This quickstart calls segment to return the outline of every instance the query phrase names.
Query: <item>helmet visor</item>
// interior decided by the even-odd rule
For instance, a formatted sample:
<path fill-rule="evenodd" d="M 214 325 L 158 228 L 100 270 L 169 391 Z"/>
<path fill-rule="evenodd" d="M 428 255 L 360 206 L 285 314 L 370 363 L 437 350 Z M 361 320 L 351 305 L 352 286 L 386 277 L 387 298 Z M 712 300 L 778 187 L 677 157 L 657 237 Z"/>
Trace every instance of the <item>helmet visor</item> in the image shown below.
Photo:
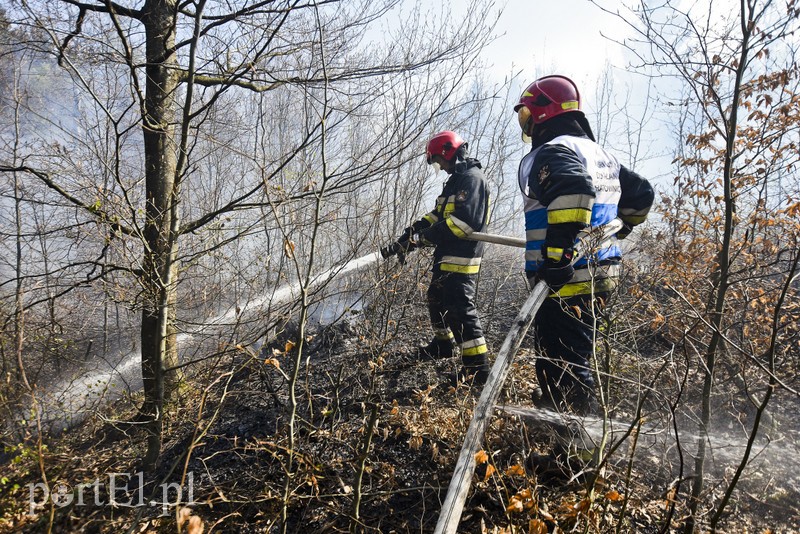
<path fill-rule="evenodd" d="M 533 122 L 530 110 L 525 106 L 521 106 L 518 110 L 518 120 L 520 127 L 522 131 L 522 140 L 526 143 L 530 143 L 532 134 Z"/>
<path fill-rule="evenodd" d="M 530 122 L 532 122 L 531 113 L 529 109 L 525 106 L 521 106 L 518 110 L 518 119 L 519 125 L 523 132 L 524 133 L 530 135 Z"/>

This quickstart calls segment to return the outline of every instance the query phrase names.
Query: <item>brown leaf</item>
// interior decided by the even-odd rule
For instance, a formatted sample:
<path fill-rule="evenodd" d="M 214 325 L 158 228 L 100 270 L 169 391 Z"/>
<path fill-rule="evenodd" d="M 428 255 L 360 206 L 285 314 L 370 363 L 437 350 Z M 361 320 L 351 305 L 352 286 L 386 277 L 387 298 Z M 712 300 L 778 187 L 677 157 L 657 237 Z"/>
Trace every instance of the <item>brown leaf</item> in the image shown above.
<path fill-rule="evenodd" d="M 623 500 L 624 498 L 625 497 L 615 490 L 611 490 L 606 493 L 605 496 L 606 499 L 613 502 L 617 502 Z"/>
<path fill-rule="evenodd" d="M 520 500 L 515 496 L 511 498 L 506 510 L 509 513 L 519 513 L 523 511 L 523 504 L 521 500 Z"/>
<path fill-rule="evenodd" d="M 289 239 L 285 239 L 284 244 L 284 252 L 287 258 L 293 258 L 294 256 L 295 247 L 295 243 Z"/>
<path fill-rule="evenodd" d="M 488 455 L 485 450 L 481 450 L 476 453 L 474 457 L 475 459 L 476 465 L 480 465 L 486 463 L 488 460 Z"/>
<path fill-rule="evenodd" d="M 540 519 L 531 519 L 529 522 L 529 531 L 528 529 L 529 534 L 547 534 L 548 530 L 545 522 Z"/>
<path fill-rule="evenodd" d="M 590 499 L 587 498 L 583 499 L 574 505 L 575 510 L 582 512 L 586 512 L 590 507 L 591 503 Z"/>
<path fill-rule="evenodd" d="M 523 476 L 525 475 L 525 471 L 523 467 L 518 464 L 509 467 L 505 470 L 506 475 L 512 476 L 514 475 Z"/>
<path fill-rule="evenodd" d="M 192 516 L 189 520 L 188 530 L 188 534 L 203 534 L 204 528 L 203 523 L 200 517 L 196 516 Z"/>
<path fill-rule="evenodd" d="M 184 523 L 188 520 L 191 515 L 191 509 L 187 507 L 183 507 L 178 511 L 177 522 L 177 526 L 182 527 Z"/>
<path fill-rule="evenodd" d="M 528 488 L 524 488 L 526 489 L 520 490 L 517 494 L 517 496 L 521 499 L 525 499 L 525 500 L 533 498 L 532 497 L 532 493 L 530 489 Z"/>
<path fill-rule="evenodd" d="M 483 479 L 484 483 L 486 481 L 494 474 L 495 470 L 494 466 L 490 464 L 488 464 L 486 468 L 486 472 Z"/>
<path fill-rule="evenodd" d="M 292 341 L 290 340 L 286 342 L 284 352 L 288 353 L 289 352 L 295 347 L 295 343 Z"/>

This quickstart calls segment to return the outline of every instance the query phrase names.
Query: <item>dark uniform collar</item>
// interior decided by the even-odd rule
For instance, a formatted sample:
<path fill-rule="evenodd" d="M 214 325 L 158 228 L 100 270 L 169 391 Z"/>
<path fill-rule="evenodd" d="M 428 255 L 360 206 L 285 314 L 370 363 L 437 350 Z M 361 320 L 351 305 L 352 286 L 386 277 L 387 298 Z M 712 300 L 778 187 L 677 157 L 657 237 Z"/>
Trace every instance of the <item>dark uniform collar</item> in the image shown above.
<path fill-rule="evenodd" d="M 534 128 L 532 142 L 532 149 L 535 149 L 547 143 L 560 136 L 565 135 L 587 138 L 595 142 L 595 139 L 588 122 L 582 112 L 577 113 L 568 113 L 556 116 L 542 124 L 538 125 Z"/>
<path fill-rule="evenodd" d="M 482 168 L 482 165 L 478 159 L 468 157 L 462 160 L 456 161 L 453 174 L 460 174 L 465 172 L 469 169 L 475 167 Z"/>

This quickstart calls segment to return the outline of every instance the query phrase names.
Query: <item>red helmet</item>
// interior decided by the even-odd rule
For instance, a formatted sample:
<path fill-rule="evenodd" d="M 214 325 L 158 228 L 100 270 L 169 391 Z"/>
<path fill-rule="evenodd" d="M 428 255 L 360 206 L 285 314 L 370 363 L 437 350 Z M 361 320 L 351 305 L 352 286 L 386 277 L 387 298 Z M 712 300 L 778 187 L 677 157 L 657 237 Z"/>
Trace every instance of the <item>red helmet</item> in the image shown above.
<path fill-rule="evenodd" d="M 445 160 L 450 161 L 454 158 L 458 149 L 466 143 L 459 135 L 451 131 L 443 131 L 433 136 L 427 144 L 426 153 L 426 160 L 428 164 L 432 164 L 432 157 L 438 155 L 444 158 Z"/>
<path fill-rule="evenodd" d="M 539 78 L 527 87 L 520 98 L 519 103 L 513 108 L 518 114 L 519 122 L 524 134 L 530 135 L 534 126 L 554 117 L 566 113 L 580 111 L 580 95 L 576 85 L 569 78 L 558 75 L 552 75 Z"/>

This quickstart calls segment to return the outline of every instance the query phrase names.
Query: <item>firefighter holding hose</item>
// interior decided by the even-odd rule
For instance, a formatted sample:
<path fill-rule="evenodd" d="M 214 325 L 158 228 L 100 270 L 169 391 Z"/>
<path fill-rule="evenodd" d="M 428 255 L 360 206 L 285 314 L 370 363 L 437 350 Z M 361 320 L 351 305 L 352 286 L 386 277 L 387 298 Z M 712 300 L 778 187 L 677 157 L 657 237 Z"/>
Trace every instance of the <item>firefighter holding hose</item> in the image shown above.
<path fill-rule="evenodd" d="M 621 261 L 621 251 L 617 241 L 627 236 L 631 229 L 645 220 L 653 202 L 654 192 L 648 180 L 619 164 L 615 156 L 598 145 L 581 107 L 579 91 L 573 81 L 563 76 L 553 75 L 538 79 L 528 86 L 514 108 L 525 140 L 531 144 L 531 151 L 522 159 L 519 169 L 519 186 L 523 195 L 527 241 L 525 256 L 526 273 L 531 284 L 544 280 L 552 291 L 536 315 L 534 326 L 538 358 L 535 366 L 542 396 L 534 400 L 540 405 L 581 414 L 596 414 L 598 410 L 593 375 L 589 362 L 594 349 L 595 323 L 599 312 L 611 291 L 616 287 Z M 587 228 L 601 226 L 619 217 L 625 225 L 612 240 L 590 255 L 572 264 L 576 235 Z"/>
<path fill-rule="evenodd" d="M 425 161 L 437 171 L 442 170 L 449 176 L 433 210 L 411 225 L 392 243 L 380 249 L 384 258 L 399 254 L 405 254 L 419 247 L 434 247 L 432 276 L 427 295 L 427 300 L 433 336 L 429 344 L 416 350 L 413 358 L 422 361 L 453 357 L 457 346 L 460 350 L 462 365 L 453 382 L 465 382 L 478 386 L 485 384 L 489 371 L 489 352 L 475 304 L 476 284 L 484 248 L 484 243 L 466 239 L 471 233 L 485 231 L 489 215 L 489 195 L 488 188 L 479 160 L 467 156 L 467 144 L 456 132 L 444 131 L 433 136 L 427 144 Z"/>

